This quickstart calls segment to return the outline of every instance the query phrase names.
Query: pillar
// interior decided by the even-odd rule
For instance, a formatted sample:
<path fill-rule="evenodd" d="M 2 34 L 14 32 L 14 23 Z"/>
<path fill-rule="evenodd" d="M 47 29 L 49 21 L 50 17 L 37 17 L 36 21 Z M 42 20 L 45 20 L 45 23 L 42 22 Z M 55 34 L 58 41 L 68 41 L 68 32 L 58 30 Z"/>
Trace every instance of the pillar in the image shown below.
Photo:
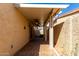
<path fill-rule="evenodd" d="M 54 42 L 53 35 L 53 21 L 51 16 L 49 26 L 49 47 L 52 48 L 53 48 L 53 43 L 54 45 L 53 40 Z"/>
<path fill-rule="evenodd" d="M 45 25 L 45 41 L 47 41 L 47 29 Z"/>

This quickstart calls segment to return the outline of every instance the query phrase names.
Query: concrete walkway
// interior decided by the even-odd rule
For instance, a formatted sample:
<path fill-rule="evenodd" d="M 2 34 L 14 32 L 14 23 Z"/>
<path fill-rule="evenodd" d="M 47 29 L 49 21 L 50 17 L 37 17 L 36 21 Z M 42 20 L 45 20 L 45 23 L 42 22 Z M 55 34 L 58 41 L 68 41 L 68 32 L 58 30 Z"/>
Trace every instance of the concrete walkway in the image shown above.
<path fill-rule="evenodd" d="M 14 55 L 17 56 L 52 56 L 56 55 L 53 50 L 54 49 L 50 49 L 48 43 L 49 45 L 48 40 L 46 43 L 44 40 L 40 39 L 35 39 L 37 40 L 33 40 L 31 41 L 26 45 L 19 51 Z"/>

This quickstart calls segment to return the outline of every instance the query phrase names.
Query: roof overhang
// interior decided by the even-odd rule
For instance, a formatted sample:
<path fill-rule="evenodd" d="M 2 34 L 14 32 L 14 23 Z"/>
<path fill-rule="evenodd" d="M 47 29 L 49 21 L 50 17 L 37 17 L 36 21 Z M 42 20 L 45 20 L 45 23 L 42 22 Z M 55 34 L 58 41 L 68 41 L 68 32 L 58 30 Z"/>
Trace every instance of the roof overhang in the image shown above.
<path fill-rule="evenodd" d="M 34 19 L 36 16 L 38 19 L 39 17 L 37 17 L 37 16 L 41 16 L 40 20 L 41 19 L 44 18 L 43 22 L 44 24 L 47 23 L 48 19 L 50 18 L 50 16 L 55 16 L 55 14 L 57 14 L 60 11 L 60 9 L 62 9 L 62 8 L 66 8 L 70 6 L 70 4 L 22 4 L 21 2 L 20 4 L 15 4 L 17 8 L 23 13 L 23 15 L 25 15 L 27 17 L 32 19 L 33 18 Z M 48 10 L 46 13 L 45 10 Z M 41 16 L 41 14 L 40 13 L 42 13 L 43 15 Z M 34 17 L 31 17 L 31 16 L 34 16 Z M 43 10 L 41 10 L 42 8 Z M 44 14 L 47 14 L 47 15 Z M 38 9 L 40 9 L 38 10 Z M 32 15 L 32 14 L 34 14 Z M 33 10 L 34 10 L 34 11 Z M 40 11 L 39 11 L 40 10 Z M 37 12 L 36 12 L 37 11 Z M 44 12 L 43 11 L 44 11 Z M 51 13 L 50 12 L 51 12 Z M 45 17 L 46 16 L 46 17 Z"/>
<path fill-rule="evenodd" d="M 69 4 L 19 4 L 19 7 L 23 7 L 36 8 L 65 8 L 69 7 Z"/>

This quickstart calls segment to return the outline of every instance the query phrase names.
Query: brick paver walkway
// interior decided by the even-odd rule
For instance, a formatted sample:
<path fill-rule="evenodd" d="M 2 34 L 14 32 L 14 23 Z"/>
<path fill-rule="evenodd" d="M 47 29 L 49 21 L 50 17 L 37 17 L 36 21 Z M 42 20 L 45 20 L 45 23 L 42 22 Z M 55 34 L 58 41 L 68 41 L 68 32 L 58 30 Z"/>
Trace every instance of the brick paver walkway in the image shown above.
<path fill-rule="evenodd" d="M 14 55 L 17 56 L 54 56 L 55 54 L 53 50 L 54 49 L 50 49 L 48 44 L 50 43 L 44 41 L 44 40 L 39 39 L 37 40 L 33 40 L 31 41 L 26 45 L 19 51 Z"/>

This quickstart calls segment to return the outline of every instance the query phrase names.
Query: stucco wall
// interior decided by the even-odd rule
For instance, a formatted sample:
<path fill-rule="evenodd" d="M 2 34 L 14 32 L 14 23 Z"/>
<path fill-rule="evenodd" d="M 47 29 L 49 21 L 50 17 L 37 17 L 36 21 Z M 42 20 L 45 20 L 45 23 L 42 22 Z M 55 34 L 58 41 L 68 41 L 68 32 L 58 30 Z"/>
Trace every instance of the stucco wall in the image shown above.
<path fill-rule="evenodd" d="M 55 46 L 56 50 L 58 51 L 60 55 L 79 55 L 79 50 L 78 52 L 79 48 L 79 25 L 78 27 L 79 23 L 79 13 L 76 13 L 71 15 L 58 19 L 57 21 L 54 25 L 54 40 L 56 45 Z"/>
<path fill-rule="evenodd" d="M 0 4 L 0 55 L 12 55 L 25 45 L 29 40 L 29 29 L 27 19 L 24 18 L 22 14 L 21 16 L 21 13 L 15 8 L 13 4 Z M 23 28 L 26 27 L 26 29 Z"/>

